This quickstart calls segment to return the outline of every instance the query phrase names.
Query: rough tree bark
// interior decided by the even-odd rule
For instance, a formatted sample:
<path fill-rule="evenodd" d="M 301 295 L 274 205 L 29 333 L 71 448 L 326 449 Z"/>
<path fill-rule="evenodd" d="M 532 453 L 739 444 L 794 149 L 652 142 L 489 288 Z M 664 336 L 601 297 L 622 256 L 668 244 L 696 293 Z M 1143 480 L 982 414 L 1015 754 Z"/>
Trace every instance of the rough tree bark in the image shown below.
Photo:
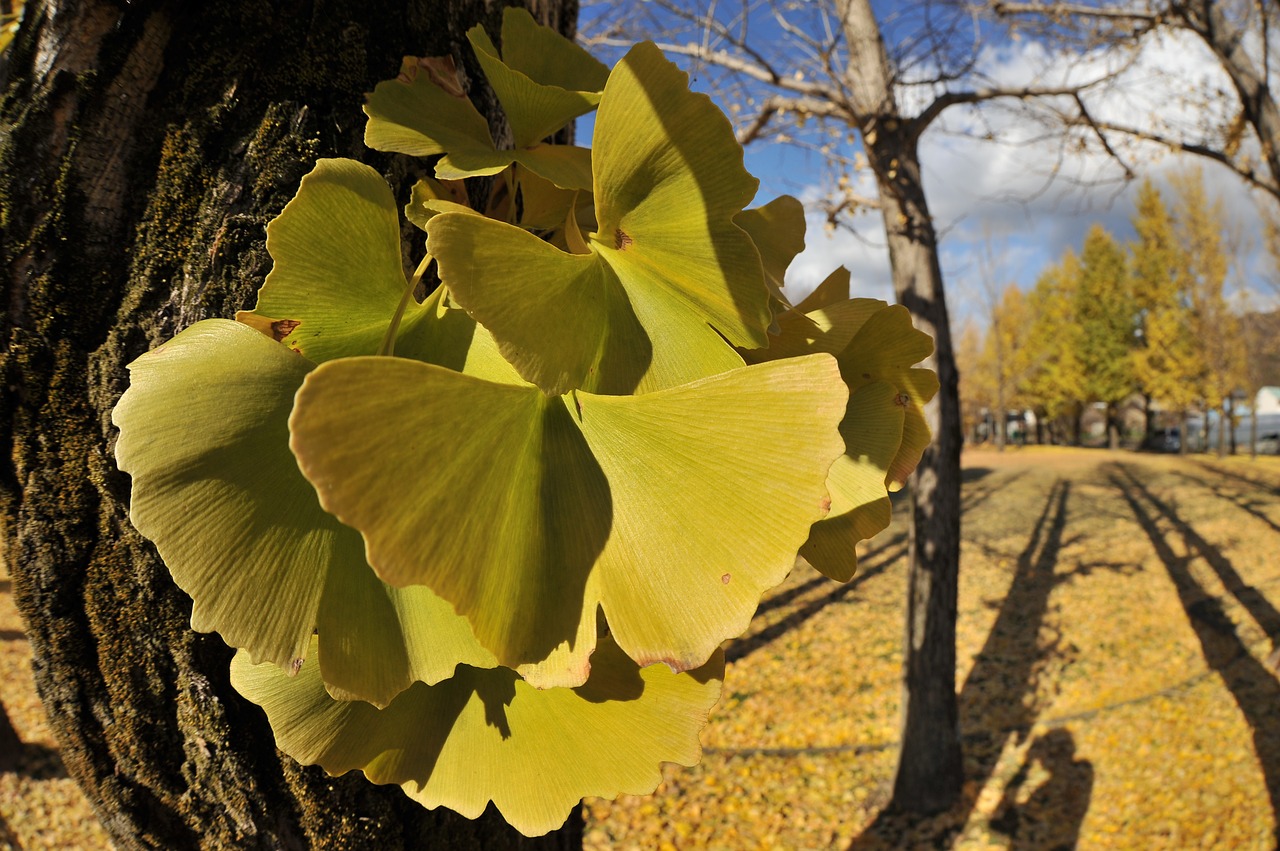
<path fill-rule="evenodd" d="M 35 655 L 35 677 L 69 771 L 82 785 L 107 830 L 121 848 L 579 848 L 581 819 L 539 842 L 525 842 L 492 811 L 474 823 L 446 811 L 426 812 L 395 789 L 300 766 L 276 751 L 264 714 L 229 688 L 230 651 L 218 637 L 189 630 L 190 601 L 176 589 L 154 551 L 127 523 L 128 480 L 113 465 L 110 411 L 126 384 L 125 364 L 190 323 L 248 306 L 271 263 L 264 249 L 264 224 L 282 208 L 318 156 L 351 155 L 381 167 L 404 190 L 415 163 L 368 153 L 362 145 L 362 93 L 398 71 L 400 56 L 454 53 L 478 80 L 463 33 L 480 20 L 496 35 L 503 0 L 320 0 L 185 2 L 181 0 L 46 0 L 30 4 L 0 80 L 0 343 L 0 514 L 15 592 Z M 524 0 L 541 19 L 569 33 L 576 22 L 577 0 Z"/>
<path fill-rule="evenodd" d="M 940 391 L 924 412 L 934 437 L 910 481 L 910 553 L 903 688 L 902 745 L 898 758 L 892 802 L 895 808 L 928 813 L 949 807 L 959 796 L 963 775 L 955 684 L 955 633 L 960 532 L 960 454 L 962 435 L 956 370 L 934 225 L 925 199 L 917 142 L 929 118 L 904 120 L 895 97 L 889 58 L 869 0 L 838 0 L 849 56 L 846 76 L 869 160 L 876 175 L 897 301 L 910 309 L 915 325 L 935 339 L 935 354 L 924 364 L 938 373 Z"/>

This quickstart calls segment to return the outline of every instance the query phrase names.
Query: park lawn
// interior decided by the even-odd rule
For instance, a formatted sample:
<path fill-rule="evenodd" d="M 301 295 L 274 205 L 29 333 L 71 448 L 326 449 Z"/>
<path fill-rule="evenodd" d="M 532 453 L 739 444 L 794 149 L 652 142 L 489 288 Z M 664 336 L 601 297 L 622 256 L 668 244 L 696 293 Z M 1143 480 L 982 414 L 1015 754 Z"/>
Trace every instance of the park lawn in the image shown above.
<path fill-rule="evenodd" d="M 707 754 L 697 768 L 668 767 L 657 795 L 586 802 L 588 848 L 1056 848 L 1078 841 L 1082 848 L 1273 848 L 1280 800 L 1280 687 L 1267 661 L 1280 619 L 1280 458 L 1185 459 L 1088 450 L 1030 448 L 966 453 L 958 658 L 968 782 L 961 802 L 949 812 L 918 822 L 883 816 L 896 748 L 906 535 L 901 520 L 863 550 L 860 575 L 844 587 L 824 579 L 803 564 L 767 599 L 747 635 L 726 646 L 730 664 L 723 697 L 703 738 Z M 0 774 L 0 848 L 105 848 L 104 834 L 60 765 L 31 684 L 28 653 L 5 576 L 0 573 L 0 697 L 28 747 L 22 770 Z"/>

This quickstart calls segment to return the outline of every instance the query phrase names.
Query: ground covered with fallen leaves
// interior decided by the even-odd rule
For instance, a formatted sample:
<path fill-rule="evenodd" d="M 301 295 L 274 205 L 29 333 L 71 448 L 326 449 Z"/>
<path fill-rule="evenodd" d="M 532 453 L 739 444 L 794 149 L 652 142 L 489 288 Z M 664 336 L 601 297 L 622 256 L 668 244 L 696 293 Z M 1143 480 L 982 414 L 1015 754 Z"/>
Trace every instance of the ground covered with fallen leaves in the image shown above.
<path fill-rule="evenodd" d="M 1280 623 L 1280 459 L 1143 456 L 1105 450 L 1031 449 L 966 453 L 958 650 L 960 700 L 967 780 L 961 801 L 946 814 L 915 820 L 883 813 L 892 777 L 897 738 L 906 541 L 901 520 L 861 552 L 860 575 L 847 585 L 832 584 L 802 564 L 765 602 L 749 633 L 729 645 L 725 692 L 702 739 L 707 753 L 696 768 L 669 767 L 655 796 L 587 801 L 586 847 L 627 849 L 1124 848 L 1275 848 L 1280 804 L 1280 686 L 1272 657 Z M 31 685 L 29 654 L 4 576 L 0 573 L 0 697 L 26 745 L 18 763 L 0 772 L 0 847 L 103 849 L 106 839 L 60 763 Z"/>
<path fill-rule="evenodd" d="M 588 848 L 693 848 L 997 848 L 1268 849 L 1277 847 L 1276 818 L 1280 803 L 1280 684 L 1269 661 L 1280 625 L 1280 458 L 1186 459 L 1084 450 L 1029 449 L 966 453 L 958 645 L 960 702 L 967 780 L 960 804 L 935 818 L 915 820 L 883 814 L 892 779 L 896 749 L 906 557 L 901 507 L 892 528 L 864 549 L 858 578 L 840 587 L 802 566 L 765 603 L 749 634 L 729 645 L 725 693 L 703 738 L 707 753 L 698 768 L 669 767 L 654 797 L 588 801 Z"/>

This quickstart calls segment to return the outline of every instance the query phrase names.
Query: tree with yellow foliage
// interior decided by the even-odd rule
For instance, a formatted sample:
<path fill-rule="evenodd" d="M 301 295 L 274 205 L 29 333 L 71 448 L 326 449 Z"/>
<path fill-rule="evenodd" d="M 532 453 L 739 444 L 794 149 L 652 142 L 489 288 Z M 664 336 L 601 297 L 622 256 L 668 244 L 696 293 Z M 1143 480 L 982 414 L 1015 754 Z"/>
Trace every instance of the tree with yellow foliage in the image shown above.
<path fill-rule="evenodd" d="M 1174 222 L 1176 242 L 1182 247 L 1179 273 L 1185 277 L 1193 313 L 1193 332 L 1203 360 L 1203 371 L 1196 385 L 1205 408 L 1204 428 L 1207 443 L 1209 410 L 1220 410 L 1225 427 L 1218 430 L 1218 453 L 1224 455 L 1232 414 L 1233 394 L 1247 384 L 1247 351 L 1239 317 L 1229 308 L 1223 289 L 1231 261 L 1223 245 L 1222 223 L 1225 215 L 1220 199 L 1210 201 L 1204 187 L 1202 171 L 1196 169 L 1173 176 L 1173 183 L 1178 199 Z"/>
<path fill-rule="evenodd" d="M 1205 372 L 1205 362 L 1201 348 L 1197 343 L 1191 286 L 1192 277 L 1187 274 L 1188 259 L 1175 234 L 1174 221 L 1157 188 L 1147 178 L 1140 188 L 1133 222 L 1138 239 L 1130 245 L 1130 282 L 1137 311 L 1138 335 L 1132 354 L 1134 376 L 1145 403 L 1146 423 L 1146 441 L 1150 446 L 1154 433 L 1154 412 L 1151 402 L 1158 401 L 1179 414 L 1185 436 L 1189 410 L 1197 400 Z M 1180 450 L 1185 452 L 1187 442 L 1183 439 Z"/>

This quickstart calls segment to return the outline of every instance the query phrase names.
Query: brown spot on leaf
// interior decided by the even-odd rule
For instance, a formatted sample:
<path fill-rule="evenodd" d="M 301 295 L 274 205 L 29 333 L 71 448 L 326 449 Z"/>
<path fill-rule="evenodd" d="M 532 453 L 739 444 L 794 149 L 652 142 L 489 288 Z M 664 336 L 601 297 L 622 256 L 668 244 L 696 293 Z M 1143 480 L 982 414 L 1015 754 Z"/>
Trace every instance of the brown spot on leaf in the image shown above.
<path fill-rule="evenodd" d="M 824 514 L 830 511 L 831 505 L 831 500 L 830 496 L 824 496 L 820 502 L 820 506 Z"/>
<path fill-rule="evenodd" d="M 731 582 L 731 574 L 726 573 L 722 575 L 721 580 L 722 584 L 727 585 Z"/>
<path fill-rule="evenodd" d="M 627 234 L 619 228 L 615 230 L 615 248 L 619 250 L 627 250 L 633 243 L 633 239 Z"/>
<path fill-rule="evenodd" d="M 911 400 L 907 394 L 898 394 L 894 400 L 895 404 L 905 408 L 910 406 Z"/>
<path fill-rule="evenodd" d="M 271 324 L 272 336 L 277 342 L 282 341 L 294 331 L 301 323 L 299 320 L 284 319 L 276 321 Z"/>
<path fill-rule="evenodd" d="M 300 671 L 304 663 L 304 658 L 299 657 L 292 660 L 288 672 L 289 676 L 296 676 Z"/>

